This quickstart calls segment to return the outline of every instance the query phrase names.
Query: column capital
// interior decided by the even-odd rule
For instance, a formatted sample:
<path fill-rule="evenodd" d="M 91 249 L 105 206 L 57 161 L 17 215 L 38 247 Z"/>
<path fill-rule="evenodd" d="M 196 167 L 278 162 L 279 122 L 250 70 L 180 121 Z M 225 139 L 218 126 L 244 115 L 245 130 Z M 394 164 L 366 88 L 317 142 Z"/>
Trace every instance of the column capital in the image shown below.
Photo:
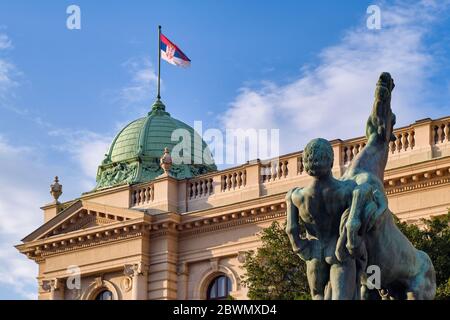
<path fill-rule="evenodd" d="M 189 267 L 187 262 L 182 262 L 184 263 L 179 264 L 177 268 L 177 275 L 189 275 Z"/>
<path fill-rule="evenodd" d="M 141 262 L 137 262 L 139 263 L 129 264 L 125 264 L 124 267 L 124 274 L 127 276 L 132 277 L 140 275 L 143 275 L 147 273 L 148 266 L 145 264 Z"/>
<path fill-rule="evenodd" d="M 41 283 L 41 288 L 46 292 L 52 292 L 57 290 L 60 289 L 60 283 L 59 279 L 55 278 L 53 279 L 43 280 Z"/>

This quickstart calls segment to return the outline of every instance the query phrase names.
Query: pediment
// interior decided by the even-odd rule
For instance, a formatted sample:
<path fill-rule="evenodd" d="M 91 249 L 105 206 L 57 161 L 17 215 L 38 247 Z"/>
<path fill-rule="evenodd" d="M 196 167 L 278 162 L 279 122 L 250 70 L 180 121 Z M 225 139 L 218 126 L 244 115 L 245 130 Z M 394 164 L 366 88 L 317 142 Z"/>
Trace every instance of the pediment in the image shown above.
<path fill-rule="evenodd" d="M 23 242 L 27 242 L 75 232 L 82 230 L 87 230 L 93 228 L 122 222 L 142 217 L 144 213 L 140 211 L 124 208 L 115 207 L 91 202 L 87 201 L 79 200 L 61 212 L 22 240 Z"/>

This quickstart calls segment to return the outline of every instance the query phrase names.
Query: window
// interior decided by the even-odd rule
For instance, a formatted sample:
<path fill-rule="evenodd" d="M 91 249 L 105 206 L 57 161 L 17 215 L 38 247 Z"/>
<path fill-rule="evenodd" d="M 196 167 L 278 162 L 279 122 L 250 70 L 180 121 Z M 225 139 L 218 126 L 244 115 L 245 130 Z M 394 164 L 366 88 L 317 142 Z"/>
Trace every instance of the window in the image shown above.
<path fill-rule="evenodd" d="M 107 290 L 103 290 L 96 296 L 95 300 L 113 300 L 113 296 L 111 291 Z"/>
<path fill-rule="evenodd" d="M 227 298 L 228 298 L 230 291 L 231 293 L 232 286 L 230 278 L 224 275 L 221 275 L 217 277 L 213 279 L 213 280 L 208 287 L 207 298 L 209 300 L 223 300 Z"/>

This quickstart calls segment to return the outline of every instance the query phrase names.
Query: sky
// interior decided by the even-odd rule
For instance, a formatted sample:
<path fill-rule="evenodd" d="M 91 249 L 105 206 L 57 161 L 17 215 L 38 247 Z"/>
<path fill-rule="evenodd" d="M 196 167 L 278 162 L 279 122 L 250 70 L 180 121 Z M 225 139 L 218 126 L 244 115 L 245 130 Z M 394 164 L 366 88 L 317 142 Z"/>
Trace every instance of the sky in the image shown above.
<path fill-rule="evenodd" d="M 336 1 L 256 1 L 153 1 L 49 1 L 0 0 L 0 221 L 0 299 L 33 299 L 37 297 L 36 264 L 18 253 L 13 246 L 42 223 L 43 215 L 39 207 L 52 201 L 48 188 L 56 174 L 63 185 L 62 201 L 69 200 L 94 187 L 97 167 L 115 134 L 130 121 L 146 115 L 156 97 L 156 71 L 158 53 L 157 26 L 161 24 L 163 33 L 180 47 L 192 61 L 191 68 L 183 69 L 162 62 L 162 99 L 172 116 L 192 126 L 201 120 L 204 128 L 280 129 L 280 153 L 300 151 L 311 138 L 345 139 L 363 135 L 365 120 L 371 107 L 375 83 L 380 72 L 390 71 L 396 83 L 392 103 L 399 127 L 424 118 L 437 118 L 450 115 L 450 1 L 370 1 L 358 0 Z M 81 30 L 69 30 L 66 25 L 68 5 L 77 4 L 81 10 Z M 369 29 L 367 9 L 371 4 L 379 5 L 381 16 L 381 29 Z"/>

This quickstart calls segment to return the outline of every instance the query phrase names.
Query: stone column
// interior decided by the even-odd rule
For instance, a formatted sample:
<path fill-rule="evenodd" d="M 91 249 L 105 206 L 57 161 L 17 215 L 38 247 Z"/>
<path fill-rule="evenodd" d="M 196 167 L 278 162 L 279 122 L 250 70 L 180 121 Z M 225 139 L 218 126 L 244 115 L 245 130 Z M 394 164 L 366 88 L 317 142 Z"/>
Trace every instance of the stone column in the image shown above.
<path fill-rule="evenodd" d="M 187 262 L 184 262 L 178 266 L 177 274 L 179 278 L 177 285 L 178 285 L 177 295 L 177 299 L 185 300 L 189 299 L 188 294 L 188 288 L 189 268 Z"/>
<path fill-rule="evenodd" d="M 146 267 L 147 266 L 140 262 L 135 264 L 126 264 L 124 268 L 124 275 L 131 277 L 132 281 L 132 300 L 147 300 L 147 274 Z"/>
<path fill-rule="evenodd" d="M 178 232 L 175 223 L 164 223 L 161 228 L 153 233 L 152 242 L 150 249 L 150 262 L 151 268 L 149 271 L 148 293 L 149 299 L 170 300 L 177 299 L 177 285 L 178 278 L 177 274 L 178 254 Z"/>

